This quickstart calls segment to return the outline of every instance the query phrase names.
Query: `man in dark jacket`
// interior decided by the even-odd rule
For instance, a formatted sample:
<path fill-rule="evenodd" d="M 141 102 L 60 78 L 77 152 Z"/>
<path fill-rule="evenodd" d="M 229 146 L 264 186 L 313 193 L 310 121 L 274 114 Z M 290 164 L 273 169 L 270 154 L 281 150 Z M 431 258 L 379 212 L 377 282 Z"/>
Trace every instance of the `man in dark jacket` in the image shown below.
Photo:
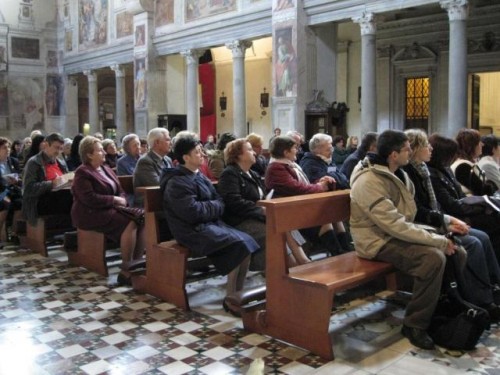
<path fill-rule="evenodd" d="M 47 145 L 42 151 L 28 160 L 24 170 L 23 185 L 23 196 L 22 213 L 24 217 L 30 224 L 36 225 L 38 215 L 51 214 L 66 214 L 69 216 L 72 204 L 72 196 L 69 189 L 55 190 L 64 180 L 63 175 L 68 172 L 67 166 L 63 159 L 59 157 L 63 149 L 64 141 L 63 137 L 57 133 L 53 133 L 44 138 Z"/>

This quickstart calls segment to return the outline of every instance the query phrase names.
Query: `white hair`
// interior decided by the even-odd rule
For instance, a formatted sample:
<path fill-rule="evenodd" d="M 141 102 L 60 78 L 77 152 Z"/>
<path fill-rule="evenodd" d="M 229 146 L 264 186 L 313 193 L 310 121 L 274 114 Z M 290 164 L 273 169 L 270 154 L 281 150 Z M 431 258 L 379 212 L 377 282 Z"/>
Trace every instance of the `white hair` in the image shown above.
<path fill-rule="evenodd" d="M 168 137 L 169 135 L 169 131 L 165 128 L 159 127 L 151 129 L 148 133 L 147 138 L 147 142 L 150 148 L 153 148 L 155 141 L 164 137 L 164 136 Z"/>
<path fill-rule="evenodd" d="M 314 135 L 313 136 L 309 142 L 309 148 L 310 152 L 314 152 L 318 147 L 318 146 L 324 142 L 327 142 L 331 143 L 333 138 L 329 135 L 324 133 L 318 133 Z"/>
<path fill-rule="evenodd" d="M 128 134 L 123 138 L 122 143 L 123 148 L 126 153 L 129 153 L 129 143 L 135 139 L 140 142 L 138 135 L 131 133 L 132 134 Z"/>

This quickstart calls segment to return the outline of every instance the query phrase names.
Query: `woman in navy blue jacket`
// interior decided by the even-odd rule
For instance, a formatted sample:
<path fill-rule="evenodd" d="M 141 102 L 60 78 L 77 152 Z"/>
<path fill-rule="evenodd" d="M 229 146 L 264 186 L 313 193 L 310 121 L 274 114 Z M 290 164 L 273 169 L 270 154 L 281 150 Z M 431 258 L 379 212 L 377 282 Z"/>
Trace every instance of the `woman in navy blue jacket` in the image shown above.
<path fill-rule="evenodd" d="M 194 135 L 188 135 L 176 140 L 174 148 L 174 153 L 179 164 L 176 168 L 166 169 L 161 181 L 164 208 L 169 226 L 174 238 L 182 245 L 188 247 L 194 256 L 207 256 L 221 274 L 228 275 L 227 288 L 227 294 L 242 290 L 250 259 L 250 254 L 258 250 L 259 246 L 251 236 L 227 225 L 221 220 L 224 210 L 224 202 L 213 186 L 212 182 L 199 171 L 203 161 L 203 153 L 201 144 Z M 228 309 L 224 301 L 223 306 Z"/>

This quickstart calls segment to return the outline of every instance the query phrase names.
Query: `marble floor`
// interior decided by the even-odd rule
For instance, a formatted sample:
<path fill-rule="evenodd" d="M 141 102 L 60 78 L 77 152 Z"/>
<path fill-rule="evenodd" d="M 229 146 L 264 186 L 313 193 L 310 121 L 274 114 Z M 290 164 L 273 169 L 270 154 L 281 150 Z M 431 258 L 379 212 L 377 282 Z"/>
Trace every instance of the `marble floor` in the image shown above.
<path fill-rule="evenodd" d="M 246 374 L 259 358 L 263 360 L 265 374 L 430 374 L 500 374 L 500 329 L 497 324 L 484 333 L 476 349 L 471 352 L 451 352 L 441 349 L 426 351 L 415 349 L 400 333 L 405 296 L 381 290 L 374 295 L 364 287 L 337 297 L 337 310 L 331 321 L 331 329 L 335 344 L 336 361 L 328 362 L 303 350 L 273 339 L 244 331 L 240 320 L 225 313 L 221 307 L 225 280 L 221 277 L 189 284 L 189 297 L 194 311 L 185 312 L 168 303 L 147 295 L 136 294 L 131 288 L 118 286 L 115 281 L 117 268 L 113 266 L 110 278 L 105 278 L 85 270 L 67 265 L 65 254 L 56 244 L 47 259 L 8 243 L 0 252 L 0 375 L 41 374 Z M 248 284 L 263 283 L 262 274 L 253 274 L 248 277 Z"/>

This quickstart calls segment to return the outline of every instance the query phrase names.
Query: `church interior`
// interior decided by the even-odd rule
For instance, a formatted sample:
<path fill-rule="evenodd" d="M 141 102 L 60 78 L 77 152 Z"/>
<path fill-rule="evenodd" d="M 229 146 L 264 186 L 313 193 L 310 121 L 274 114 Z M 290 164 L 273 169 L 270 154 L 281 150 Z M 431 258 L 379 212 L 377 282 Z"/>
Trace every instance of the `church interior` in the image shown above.
<path fill-rule="evenodd" d="M 275 128 L 309 135 L 320 132 L 347 137 L 391 129 L 423 128 L 429 134 L 436 132 L 452 137 L 463 127 L 474 128 L 485 134 L 500 135 L 500 107 L 498 103 L 500 80 L 500 3 L 496 0 L 144 0 L 0 0 L 0 135 L 12 140 L 25 138 L 34 130 L 71 137 L 99 132 L 119 143 L 127 133 L 137 133 L 142 139 L 152 127 L 167 127 L 172 137 L 181 129 L 198 133 L 201 140 L 229 132 L 241 138 L 252 132 L 262 136 L 266 146 Z M 0 374 L 292 374 L 500 374 L 500 327 L 494 323 L 472 351 L 452 351 L 440 347 L 430 352 L 412 346 L 400 333 L 408 293 L 388 291 L 378 280 L 337 295 L 329 329 L 336 359 L 330 360 L 272 337 L 246 331 L 241 320 L 222 310 L 225 277 L 219 276 L 188 283 L 187 291 L 192 310 L 187 312 L 173 304 L 116 283 L 119 264 L 111 264 L 108 278 L 70 264 L 61 243 L 52 243 L 47 258 L 10 242 L 0 252 Z M 266 283 L 263 272 L 250 273 L 245 285 L 254 286 Z M 341 121 L 334 121 L 342 107 Z"/>

